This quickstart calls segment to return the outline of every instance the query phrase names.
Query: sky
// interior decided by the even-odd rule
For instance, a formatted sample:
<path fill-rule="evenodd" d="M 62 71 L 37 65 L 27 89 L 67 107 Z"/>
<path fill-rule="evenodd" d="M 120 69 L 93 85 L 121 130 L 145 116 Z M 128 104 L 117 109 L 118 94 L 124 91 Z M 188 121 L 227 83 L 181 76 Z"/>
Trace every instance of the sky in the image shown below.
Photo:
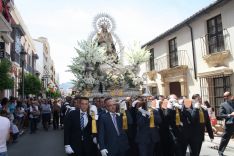
<path fill-rule="evenodd" d="M 55 64 L 55 69 L 59 74 L 60 83 L 68 82 L 73 79 L 72 73 L 67 72 L 68 68 L 67 66 L 71 64 L 71 59 L 77 55 L 74 47 L 77 47 L 77 41 L 86 40 L 93 29 L 92 25 L 93 19 L 98 13 L 107 13 L 115 19 L 116 25 L 116 30 L 115 32 L 125 46 L 131 45 L 134 41 L 138 41 L 143 44 L 151 40 L 195 13 L 216 0 L 97 0 L 28 0 L 15 0 L 15 4 L 19 11 L 27 27 L 32 38 L 37 38 L 42 36 L 47 38 L 50 44 L 51 56 Z"/>

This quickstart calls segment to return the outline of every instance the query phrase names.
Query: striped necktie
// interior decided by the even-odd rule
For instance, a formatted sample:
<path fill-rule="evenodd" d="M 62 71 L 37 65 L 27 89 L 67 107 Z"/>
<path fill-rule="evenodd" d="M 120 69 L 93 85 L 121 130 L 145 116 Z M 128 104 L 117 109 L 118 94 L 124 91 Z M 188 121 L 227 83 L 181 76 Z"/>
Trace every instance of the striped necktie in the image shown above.
<path fill-rule="evenodd" d="M 118 127 L 116 118 L 116 114 L 113 113 L 112 116 L 113 123 L 115 127 L 116 131 L 119 137 L 120 133 Z"/>
<path fill-rule="evenodd" d="M 84 117 L 85 113 L 81 113 L 80 121 L 80 125 L 81 129 L 84 129 Z"/>

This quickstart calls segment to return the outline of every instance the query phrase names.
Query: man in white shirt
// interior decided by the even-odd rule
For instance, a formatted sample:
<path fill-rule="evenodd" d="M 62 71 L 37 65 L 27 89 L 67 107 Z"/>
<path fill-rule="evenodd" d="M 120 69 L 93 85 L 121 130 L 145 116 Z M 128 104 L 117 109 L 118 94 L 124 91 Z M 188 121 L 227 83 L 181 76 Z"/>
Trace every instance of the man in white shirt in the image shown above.
<path fill-rule="evenodd" d="M 10 134 L 10 122 L 8 118 L 0 116 L 0 126 L 1 124 L 0 129 L 0 156 L 7 156 L 7 148 L 6 143 L 9 138 Z"/>

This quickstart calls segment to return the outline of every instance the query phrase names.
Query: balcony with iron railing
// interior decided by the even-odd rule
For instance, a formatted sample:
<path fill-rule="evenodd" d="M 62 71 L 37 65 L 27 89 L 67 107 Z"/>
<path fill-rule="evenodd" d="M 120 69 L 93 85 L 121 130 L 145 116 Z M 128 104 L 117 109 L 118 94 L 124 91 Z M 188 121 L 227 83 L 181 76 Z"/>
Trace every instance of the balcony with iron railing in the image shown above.
<path fill-rule="evenodd" d="M 174 68 L 184 66 L 182 67 L 188 66 L 189 61 L 188 58 L 187 51 L 185 50 L 180 50 L 176 52 L 171 54 L 167 54 L 165 55 L 154 59 L 155 65 L 155 69 L 158 73 L 159 72 L 166 70 L 172 69 Z"/>
<path fill-rule="evenodd" d="M 28 71 L 29 73 L 33 73 L 33 69 L 31 65 L 27 64 L 26 64 L 25 68 L 27 72 Z"/>
<path fill-rule="evenodd" d="M 20 60 L 22 60 L 20 58 L 20 54 L 13 52 L 11 54 L 11 60 L 19 64 L 20 66 L 21 62 Z"/>
<path fill-rule="evenodd" d="M 4 51 L 0 51 L 0 59 L 4 58 L 9 60 L 10 62 L 11 59 L 10 54 Z"/>
<path fill-rule="evenodd" d="M 213 35 L 207 34 L 204 36 L 200 38 L 201 44 L 202 56 L 205 61 L 211 66 L 216 66 L 224 63 L 224 60 L 228 58 L 231 53 L 230 50 L 231 50 L 230 47 L 231 44 L 230 39 L 230 35 L 227 29 L 223 29 L 223 33 L 221 33 Z"/>
<path fill-rule="evenodd" d="M 5 52 L 5 56 L 4 57 L 9 60 L 11 60 L 11 57 L 9 53 Z"/>

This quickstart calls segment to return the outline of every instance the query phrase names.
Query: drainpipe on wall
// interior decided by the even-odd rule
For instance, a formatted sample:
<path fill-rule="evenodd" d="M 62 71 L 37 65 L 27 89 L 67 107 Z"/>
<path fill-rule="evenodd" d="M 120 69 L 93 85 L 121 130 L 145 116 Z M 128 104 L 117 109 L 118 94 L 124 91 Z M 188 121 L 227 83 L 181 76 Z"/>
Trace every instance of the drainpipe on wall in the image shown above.
<path fill-rule="evenodd" d="M 196 64 L 195 49 L 195 45 L 194 40 L 193 29 L 190 24 L 187 24 L 188 28 L 189 27 L 191 35 L 192 50 L 193 57 L 193 61 L 194 73 L 194 77 L 197 81 L 197 69 Z"/>

